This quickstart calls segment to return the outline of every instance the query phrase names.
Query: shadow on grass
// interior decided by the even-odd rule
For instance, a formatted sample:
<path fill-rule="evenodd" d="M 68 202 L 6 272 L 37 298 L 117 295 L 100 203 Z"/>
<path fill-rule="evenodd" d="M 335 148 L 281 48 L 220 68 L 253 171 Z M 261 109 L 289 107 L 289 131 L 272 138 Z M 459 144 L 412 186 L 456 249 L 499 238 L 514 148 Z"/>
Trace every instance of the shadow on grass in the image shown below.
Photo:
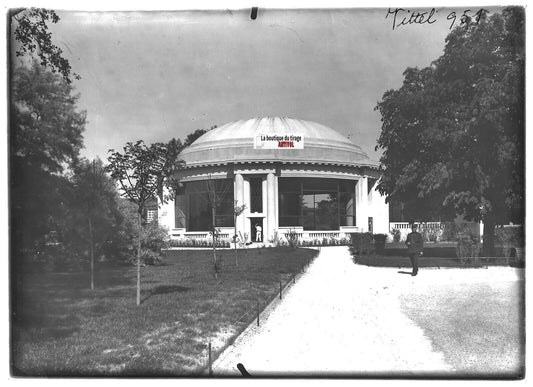
<path fill-rule="evenodd" d="M 32 342 L 47 342 L 67 338 L 79 332 L 82 325 L 86 319 L 97 318 L 108 314 L 110 306 L 101 300 L 109 300 L 120 299 L 128 294 L 124 287 L 132 283 L 131 276 L 123 267 L 100 265 L 99 270 L 95 274 L 95 290 L 90 290 L 90 275 L 89 271 L 65 272 L 44 271 L 40 273 L 30 268 L 25 269 L 21 266 L 14 273 L 11 289 L 12 323 L 14 343 L 21 334 L 30 337 Z"/>
<path fill-rule="evenodd" d="M 13 321 L 13 328 L 19 329 L 23 329 L 33 342 L 43 341 L 52 341 L 69 337 L 80 330 L 80 320 L 77 316 L 70 314 L 59 316 L 51 314 L 37 313 L 29 315 L 29 313 L 21 319 L 17 321 Z"/>
<path fill-rule="evenodd" d="M 141 300 L 141 303 L 143 303 L 153 296 L 168 294 L 175 293 L 181 293 L 186 292 L 192 290 L 192 288 L 190 287 L 181 286 L 177 285 L 161 285 L 149 290 L 147 295 Z"/>
<path fill-rule="evenodd" d="M 427 256 L 423 256 L 419 258 L 419 268 L 427 268 L 431 267 L 438 268 L 482 268 L 490 266 L 509 266 L 519 268 L 523 268 L 524 266 L 523 262 L 512 261 L 508 261 L 504 259 L 494 259 L 490 258 L 486 259 L 481 256 L 477 261 L 467 262 L 463 262 L 458 258 L 448 257 L 450 258 Z M 375 254 L 373 255 L 364 255 L 360 256 L 352 254 L 352 259 L 355 264 L 373 267 L 385 267 L 410 268 L 411 264 L 408 257 L 402 256 L 383 256 Z"/>

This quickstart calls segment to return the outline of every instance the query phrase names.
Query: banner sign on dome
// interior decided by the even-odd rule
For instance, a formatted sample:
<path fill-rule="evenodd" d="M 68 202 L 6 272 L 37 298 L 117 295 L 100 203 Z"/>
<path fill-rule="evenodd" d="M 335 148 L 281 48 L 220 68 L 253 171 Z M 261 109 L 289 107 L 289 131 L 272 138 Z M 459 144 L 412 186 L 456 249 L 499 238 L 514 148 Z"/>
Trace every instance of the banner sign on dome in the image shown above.
<path fill-rule="evenodd" d="M 304 149 L 304 137 L 300 135 L 292 134 L 259 134 L 255 137 L 254 144 L 254 149 Z"/>

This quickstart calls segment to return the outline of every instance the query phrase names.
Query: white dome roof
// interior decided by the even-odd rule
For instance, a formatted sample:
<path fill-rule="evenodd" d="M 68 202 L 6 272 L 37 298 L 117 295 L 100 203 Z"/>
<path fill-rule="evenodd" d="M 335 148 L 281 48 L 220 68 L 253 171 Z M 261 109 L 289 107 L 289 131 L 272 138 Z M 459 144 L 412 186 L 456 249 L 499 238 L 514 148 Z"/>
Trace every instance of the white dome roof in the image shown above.
<path fill-rule="evenodd" d="M 181 153 L 181 157 L 186 163 L 187 167 L 206 165 L 216 165 L 230 163 L 267 162 L 330 164 L 341 165 L 377 167 L 360 147 L 341 134 L 330 128 L 314 122 L 284 117 L 265 117 L 234 121 L 209 131 L 199 138 Z M 277 135 L 293 134 L 304 137 L 304 149 L 254 149 L 254 140 L 258 134 Z"/>

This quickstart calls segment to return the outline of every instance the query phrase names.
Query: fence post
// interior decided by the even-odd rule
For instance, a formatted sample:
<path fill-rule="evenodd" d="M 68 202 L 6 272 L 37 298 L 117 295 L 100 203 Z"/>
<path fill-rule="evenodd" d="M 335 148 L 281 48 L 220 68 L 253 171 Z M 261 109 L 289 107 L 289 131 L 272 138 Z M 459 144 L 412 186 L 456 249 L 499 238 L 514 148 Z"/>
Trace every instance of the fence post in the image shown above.
<path fill-rule="evenodd" d="M 279 295 L 280 301 L 282 298 L 282 283 L 280 280 L 279 285 L 279 293 L 280 291 Z"/>
<path fill-rule="evenodd" d="M 212 351 L 211 342 L 209 342 L 208 349 L 208 360 L 209 376 L 213 376 L 212 367 Z"/>
<path fill-rule="evenodd" d="M 259 320 L 260 312 L 259 306 L 259 302 L 257 299 L 257 326 L 261 325 L 260 324 Z"/>

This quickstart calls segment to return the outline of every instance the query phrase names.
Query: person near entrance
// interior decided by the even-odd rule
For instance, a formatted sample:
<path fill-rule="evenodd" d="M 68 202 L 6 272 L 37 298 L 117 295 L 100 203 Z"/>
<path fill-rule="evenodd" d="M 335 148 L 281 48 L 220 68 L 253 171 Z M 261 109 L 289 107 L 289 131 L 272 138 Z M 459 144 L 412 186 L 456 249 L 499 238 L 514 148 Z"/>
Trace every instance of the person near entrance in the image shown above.
<path fill-rule="evenodd" d="M 418 259 L 423 253 L 424 242 L 421 234 L 417 230 L 417 225 L 413 223 L 412 228 L 412 232 L 407 235 L 406 244 L 408 248 L 408 253 L 412 266 L 413 270 L 412 272 L 412 276 L 416 276 L 418 272 Z"/>
<path fill-rule="evenodd" d="M 256 242 L 261 242 L 262 240 L 262 227 L 257 223 L 255 224 L 256 234 L 256 239 L 255 237 Z"/>

